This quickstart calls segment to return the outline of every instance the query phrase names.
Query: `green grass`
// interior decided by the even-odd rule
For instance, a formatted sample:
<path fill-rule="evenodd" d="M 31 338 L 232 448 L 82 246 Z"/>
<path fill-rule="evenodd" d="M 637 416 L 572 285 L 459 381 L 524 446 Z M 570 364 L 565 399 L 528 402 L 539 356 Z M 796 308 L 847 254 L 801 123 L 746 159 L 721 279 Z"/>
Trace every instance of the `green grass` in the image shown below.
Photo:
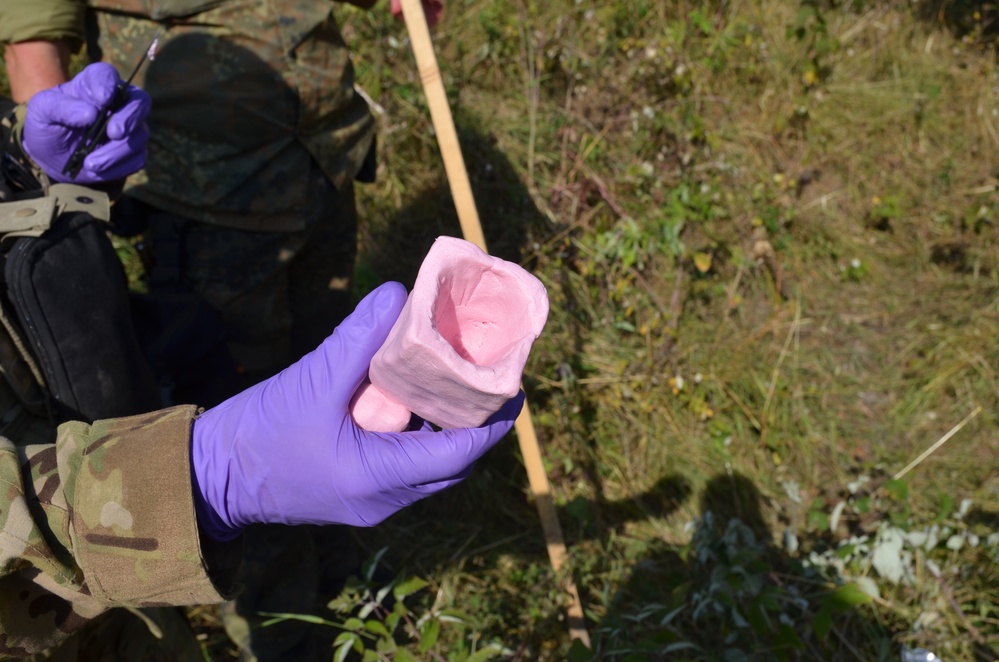
<path fill-rule="evenodd" d="M 752 658 L 897 659 L 899 645 L 924 646 L 946 659 L 993 659 L 998 653 L 994 530 L 999 501 L 996 465 L 999 346 L 999 256 L 996 227 L 999 130 L 996 55 L 988 46 L 990 10 L 963 39 L 934 13 L 922 15 L 903 3 L 808 5 L 793 2 L 534 4 L 456 2 L 434 40 L 492 251 L 525 264 L 547 284 L 553 310 L 525 378 L 598 658 L 643 659 L 667 654 L 697 659 Z M 467 483 L 359 536 L 371 550 L 387 545 L 390 562 L 432 579 L 440 602 L 470 615 L 483 640 L 502 642 L 517 659 L 564 659 L 569 649 L 557 579 L 552 576 L 513 440 L 482 463 Z M 404 32 L 379 13 L 344 12 L 346 36 L 357 52 L 359 81 L 385 109 L 381 182 L 362 191 L 365 283 L 394 278 L 410 283 L 433 236 L 459 233 Z M 978 547 L 911 549 L 915 579 L 893 585 L 872 566 L 872 554 L 841 547 L 850 536 L 884 537 L 888 523 L 914 532 L 937 521 L 979 537 Z M 980 405 L 982 412 L 904 479 L 904 500 L 881 484 Z M 848 558 L 840 572 L 805 567 L 810 554 L 832 556 Z M 869 576 L 880 588 L 878 599 L 850 594 L 852 583 Z M 753 533 L 752 540 L 725 526 L 735 516 Z M 847 502 L 833 532 L 829 521 L 839 501 Z M 851 495 L 847 487 L 863 475 L 870 485 Z M 973 505 L 961 519 L 952 506 L 967 498 Z M 781 542 L 787 530 L 799 540 L 793 552 Z"/>

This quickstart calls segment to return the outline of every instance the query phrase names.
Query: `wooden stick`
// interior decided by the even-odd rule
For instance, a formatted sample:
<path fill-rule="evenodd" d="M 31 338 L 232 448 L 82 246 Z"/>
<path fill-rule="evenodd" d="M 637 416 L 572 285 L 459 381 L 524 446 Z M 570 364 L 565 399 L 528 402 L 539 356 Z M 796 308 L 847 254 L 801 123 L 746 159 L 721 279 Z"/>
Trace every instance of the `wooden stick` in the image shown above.
<path fill-rule="evenodd" d="M 488 252 L 450 109 L 438 66 L 421 0 L 402 0 L 401 4 L 405 21 L 442 156 L 447 177 L 464 238 Z M 557 572 L 561 569 L 566 557 L 566 548 L 543 462 L 539 444 L 527 401 L 514 424 L 527 471 L 530 487 L 537 506 L 552 567 Z M 590 646 L 590 641 L 578 591 L 571 576 L 566 579 L 570 602 L 567 611 L 570 637 Z"/>

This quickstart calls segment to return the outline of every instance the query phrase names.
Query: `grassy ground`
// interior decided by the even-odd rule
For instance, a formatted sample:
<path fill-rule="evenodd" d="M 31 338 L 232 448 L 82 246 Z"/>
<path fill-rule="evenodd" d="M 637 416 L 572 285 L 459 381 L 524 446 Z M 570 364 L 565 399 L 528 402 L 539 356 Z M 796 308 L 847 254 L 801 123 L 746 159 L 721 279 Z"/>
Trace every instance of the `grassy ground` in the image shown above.
<path fill-rule="evenodd" d="M 995 8 L 987 5 L 880 3 L 723 2 L 528 3 L 455 2 L 435 40 L 490 246 L 495 253 L 525 264 L 547 284 L 553 305 L 549 323 L 532 356 L 526 382 L 598 657 L 897 659 L 900 646 L 926 647 L 945 659 L 995 659 L 999 653 L 996 525 L 999 521 L 997 405 L 999 401 L 999 252 L 996 225 L 999 166 L 999 83 L 994 50 Z M 487 459 L 468 483 L 359 536 L 371 551 L 387 546 L 390 563 L 430 579 L 435 603 L 467 614 L 474 627 L 446 629 L 434 650 L 455 656 L 474 636 L 502 643 L 514 659 L 562 659 L 568 654 L 559 579 L 553 578 L 514 442 Z M 391 278 L 410 283 L 433 236 L 459 233 L 405 34 L 380 13 L 344 12 L 346 37 L 356 50 L 360 83 L 383 108 L 380 182 L 362 193 L 364 227 L 362 286 Z M 891 477 L 957 425 L 947 444 L 896 482 Z"/>
<path fill-rule="evenodd" d="M 999 20 L 994 3 L 961 1 L 637 0 L 609 3 L 452 0 L 435 42 L 491 252 L 523 264 L 546 283 L 553 307 L 545 333 L 535 346 L 525 380 L 592 637 L 592 651 L 571 648 L 564 621 L 563 577 L 553 577 L 514 439 L 491 454 L 465 483 L 356 536 L 370 555 L 387 547 L 382 563 L 430 582 L 410 602 L 422 634 L 412 653 L 432 659 L 470 659 L 473 649 L 511 659 L 898 659 L 900 647 L 926 647 L 946 661 L 999 658 L 999 195 L 999 77 L 994 46 Z M 379 182 L 360 190 L 362 238 L 358 294 L 389 278 L 410 283 L 435 236 L 460 234 L 404 28 L 381 7 L 371 12 L 338 7 L 363 88 L 381 107 Z M 198 615 L 212 654 L 223 660 L 231 654 L 206 609 Z M 945 437 L 946 444 L 896 480 L 908 463 Z"/>

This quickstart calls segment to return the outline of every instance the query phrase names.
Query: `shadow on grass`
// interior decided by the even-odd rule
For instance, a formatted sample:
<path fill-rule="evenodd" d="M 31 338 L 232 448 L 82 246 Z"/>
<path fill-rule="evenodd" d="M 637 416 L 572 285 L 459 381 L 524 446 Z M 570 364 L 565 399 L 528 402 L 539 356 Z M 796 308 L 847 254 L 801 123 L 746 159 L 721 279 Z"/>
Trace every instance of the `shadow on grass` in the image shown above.
<path fill-rule="evenodd" d="M 701 517 L 688 546 L 660 540 L 627 542 L 630 523 L 665 519 L 682 507 L 694 493 L 686 477 L 667 473 L 641 494 L 618 500 L 606 498 L 592 427 L 593 408 L 583 393 L 568 393 L 574 413 L 561 423 L 567 436 L 579 440 L 570 452 L 593 496 L 576 498 L 557 509 L 585 605 L 603 605 L 602 613 L 590 612 L 596 657 L 623 660 L 628 653 L 654 660 L 669 648 L 694 659 L 721 659 L 727 654 L 770 659 L 839 659 L 852 649 L 863 649 L 871 660 L 897 656 L 887 633 L 855 612 L 839 612 L 828 634 L 816 635 L 819 598 L 828 588 L 816 588 L 799 562 L 774 546 L 754 481 L 739 474 L 715 476 L 700 496 Z M 495 639 L 515 648 L 513 659 L 556 659 L 565 639 L 564 598 L 550 568 L 540 522 L 529 495 L 523 463 L 511 437 L 486 455 L 466 482 L 404 510 L 377 528 L 355 532 L 368 553 L 388 546 L 387 563 L 420 576 L 452 577 L 456 608 L 469 613 L 485 640 Z M 556 231 L 536 207 L 511 162 L 474 120 L 458 118 L 460 139 L 488 245 L 493 254 L 520 263 L 533 236 L 549 237 Z M 442 177 L 415 195 L 386 224 L 368 223 L 363 237 L 365 278 L 374 283 L 395 279 L 411 287 L 424 256 L 437 235 L 462 236 L 446 181 Z M 565 350 L 566 362 L 583 355 L 587 324 L 582 319 Z M 583 375 L 581 367 L 568 365 L 570 371 Z M 547 406 L 543 396 L 533 406 Z M 564 298 L 572 288 L 560 287 Z M 529 402 L 533 388 L 528 375 Z"/>
<path fill-rule="evenodd" d="M 697 660 L 895 659 L 896 653 L 890 636 L 881 626 L 850 607 L 837 603 L 818 576 L 775 545 L 762 507 L 763 501 L 754 481 L 735 472 L 716 476 L 707 483 L 700 497 L 701 518 L 696 523 L 689 546 L 659 545 L 635 566 L 629 578 L 613 598 L 613 608 L 597 627 L 596 654 L 600 659 L 632 659 L 628 655 L 660 656 L 670 653 Z"/>
<path fill-rule="evenodd" d="M 535 205 L 508 158 L 498 149 L 495 138 L 479 127 L 476 120 L 456 114 L 455 120 L 463 155 L 479 217 L 490 254 L 520 264 L 533 231 L 543 231 L 548 222 Z M 402 208 L 389 219 L 366 219 L 362 224 L 362 244 L 360 286 L 362 290 L 388 280 L 397 280 L 410 287 L 429 248 L 438 236 L 462 237 L 461 228 L 448 184 L 441 169 L 438 178 L 426 188 L 408 199 Z M 387 168 L 404 168 L 405 164 L 388 163 Z"/>
<path fill-rule="evenodd" d="M 912 5 L 914 13 L 920 20 L 933 24 L 942 25 L 957 37 L 975 36 L 977 41 L 982 44 L 995 43 L 999 36 L 999 5 L 993 0 L 932 0 Z"/>
<path fill-rule="evenodd" d="M 664 476 L 648 491 L 631 498 L 600 504 L 606 527 L 596 526 L 596 501 L 577 499 L 558 510 L 567 536 L 584 605 L 604 605 L 598 617 L 588 608 L 594 650 L 570 657 L 574 660 L 663 659 L 671 654 L 692 660 L 898 659 L 898 647 L 883 626 L 850 605 L 839 604 L 830 584 L 773 543 L 759 490 L 751 479 L 737 473 L 717 475 L 708 482 L 699 498 L 700 513 L 688 545 L 656 540 L 634 555 L 622 555 L 619 547 L 626 523 L 669 516 L 693 495 L 687 479 L 677 475 Z M 465 483 L 403 511 L 377 529 L 358 533 L 370 551 L 388 545 L 390 559 L 421 575 L 456 572 L 469 592 L 458 601 L 459 609 L 479 608 L 473 617 L 487 640 L 494 638 L 517 647 L 513 659 L 538 659 L 540 652 L 566 639 L 562 597 L 548 565 L 543 534 L 533 505 L 524 497 L 526 478 L 510 443 L 493 450 Z M 611 571 L 614 563 L 625 563 L 617 580 Z M 600 576 L 606 592 L 598 596 Z M 605 550 L 605 559 L 593 550 Z"/>

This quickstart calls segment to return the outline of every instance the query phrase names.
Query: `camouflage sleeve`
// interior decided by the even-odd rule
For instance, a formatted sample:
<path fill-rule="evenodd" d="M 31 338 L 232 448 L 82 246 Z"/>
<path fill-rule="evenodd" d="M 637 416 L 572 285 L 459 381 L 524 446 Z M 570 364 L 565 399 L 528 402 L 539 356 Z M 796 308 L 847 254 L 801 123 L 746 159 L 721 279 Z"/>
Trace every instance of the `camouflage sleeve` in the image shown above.
<path fill-rule="evenodd" d="M 83 42 L 84 28 L 85 0 L 32 0 L 28 3 L 24 0 L 0 0 L 0 43 L 13 43 L 38 40 L 52 41 L 64 39 L 77 46 Z"/>
<path fill-rule="evenodd" d="M 127 418 L 99 421 L 91 425 L 71 423 L 60 426 L 55 444 L 18 447 L 0 436 L 0 483 L 5 491 L 0 500 L 0 657 L 42 651 L 113 606 L 160 606 L 219 602 L 231 596 L 231 577 L 241 553 L 240 543 L 221 545 L 201 539 L 193 505 L 189 454 L 190 430 L 197 409 L 185 406 Z"/>

